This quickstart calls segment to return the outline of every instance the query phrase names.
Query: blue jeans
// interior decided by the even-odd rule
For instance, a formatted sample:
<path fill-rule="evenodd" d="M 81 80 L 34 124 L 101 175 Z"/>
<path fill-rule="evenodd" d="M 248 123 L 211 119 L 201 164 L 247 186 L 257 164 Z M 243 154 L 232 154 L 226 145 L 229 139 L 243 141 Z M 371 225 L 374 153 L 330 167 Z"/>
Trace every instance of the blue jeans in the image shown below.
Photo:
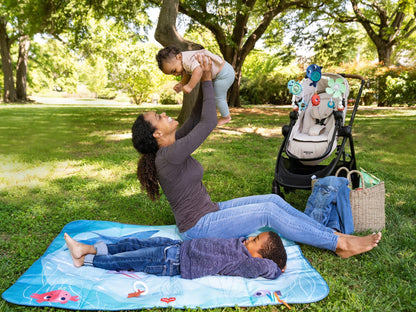
<path fill-rule="evenodd" d="M 230 238 L 246 236 L 264 227 L 268 227 L 289 239 L 297 242 L 335 251 L 339 236 L 335 234 L 333 230 L 324 226 L 293 207 L 279 196 L 275 194 L 259 195 L 234 199 L 219 203 L 220 210 L 215 212 L 209 213 L 202 217 L 195 226 L 182 234 L 183 239 L 190 239 L 206 237 Z"/>
<path fill-rule="evenodd" d="M 147 239 L 125 238 L 113 244 L 106 244 L 103 242 L 99 242 L 93 245 L 97 251 L 96 255 L 87 255 L 84 260 L 84 265 L 92 265 L 96 267 L 108 270 L 130 270 L 138 272 L 143 272 L 160 276 L 167 276 L 180 275 L 180 241 L 162 237 L 156 237 Z"/>

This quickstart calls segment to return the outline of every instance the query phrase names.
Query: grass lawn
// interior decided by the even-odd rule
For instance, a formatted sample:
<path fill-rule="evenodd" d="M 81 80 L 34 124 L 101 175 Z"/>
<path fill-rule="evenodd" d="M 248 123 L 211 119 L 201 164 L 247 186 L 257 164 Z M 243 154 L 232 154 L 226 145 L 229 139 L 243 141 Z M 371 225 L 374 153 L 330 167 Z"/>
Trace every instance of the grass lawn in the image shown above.
<path fill-rule="evenodd" d="M 4 105 L 0 106 L 0 294 L 10 287 L 44 252 L 51 242 L 68 222 L 80 219 L 102 220 L 149 225 L 174 224 L 174 219 L 165 197 L 156 203 L 151 202 L 140 189 L 134 173 L 138 156 L 131 143 L 130 128 L 137 114 L 145 110 L 154 109 L 174 117 L 179 114 L 180 106 L 157 107 L 126 105 L 122 106 L 86 105 Z M 371 252 L 348 259 L 340 259 L 331 252 L 303 245 L 302 252 L 328 283 L 331 291 L 326 298 L 316 303 L 291 305 L 293 311 L 416 311 L 416 294 L 413 288 L 416 284 L 416 228 L 415 224 L 416 198 L 415 182 L 416 170 L 416 109 L 401 108 L 389 109 L 365 109 L 358 110 L 353 131 L 358 166 L 380 177 L 386 184 L 386 225 L 380 245 Z M 233 122 L 215 130 L 194 156 L 205 166 L 204 181 L 214 202 L 242 196 L 269 193 L 271 189 L 277 152 L 283 139 L 280 130 L 289 120 L 289 109 L 258 107 L 232 109 Z M 297 191 L 286 195 L 286 199 L 294 206 L 303 211 L 310 191 Z M 51 308 L 40 309 L 13 305 L 0 299 L 0 311 L 65 311 Z M 284 305 L 243 309 L 250 311 L 267 311 L 286 310 Z M 213 311 L 243 310 L 226 308 Z"/>

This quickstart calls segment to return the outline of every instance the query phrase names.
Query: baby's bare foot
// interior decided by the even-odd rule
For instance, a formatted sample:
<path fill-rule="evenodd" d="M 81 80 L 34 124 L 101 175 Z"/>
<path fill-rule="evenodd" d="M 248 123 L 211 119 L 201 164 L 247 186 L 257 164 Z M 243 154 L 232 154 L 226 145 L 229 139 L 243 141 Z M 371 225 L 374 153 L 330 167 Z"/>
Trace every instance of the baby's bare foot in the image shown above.
<path fill-rule="evenodd" d="M 350 235 L 343 235 L 336 234 L 340 236 L 339 238 L 338 243 L 336 250 L 336 254 L 343 258 L 347 258 L 356 255 L 369 251 L 376 247 L 381 239 L 381 232 L 378 232 L 362 237 Z"/>
<path fill-rule="evenodd" d="M 86 254 L 91 253 L 93 253 L 90 251 L 95 251 L 95 248 L 91 245 L 89 245 L 77 242 L 66 233 L 65 232 L 64 237 L 66 244 L 71 254 L 73 260 L 74 266 L 79 267 L 84 265 L 84 259 Z"/>
<path fill-rule="evenodd" d="M 220 126 L 225 124 L 231 121 L 231 116 L 229 115 L 225 117 L 221 117 L 218 119 L 217 126 Z"/>

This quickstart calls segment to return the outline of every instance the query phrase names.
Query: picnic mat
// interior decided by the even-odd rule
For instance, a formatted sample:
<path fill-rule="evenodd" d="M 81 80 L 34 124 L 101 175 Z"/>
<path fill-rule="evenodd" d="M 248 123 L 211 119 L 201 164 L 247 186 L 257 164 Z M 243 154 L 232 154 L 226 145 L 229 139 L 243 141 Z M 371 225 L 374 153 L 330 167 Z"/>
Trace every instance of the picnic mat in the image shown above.
<path fill-rule="evenodd" d="M 191 280 L 182 279 L 178 276 L 170 277 L 159 277 L 139 272 L 111 271 L 85 266 L 78 268 L 73 266 L 72 259 L 64 240 L 65 231 L 76 240 L 90 244 L 102 240 L 109 243 L 122 236 L 133 236 L 139 238 L 158 236 L 181 239 L 175 225 L 159 226 L 144 226 L 102 221 L 79 220 L 67 224 L 46 250 L 45 254 L 39 259 L 8 289 L 2 294 L 2 298 L 8 302 L 20 305 L 42 307 L 53 307 L 77 310 L 128 310 L 159 307 L 188 308 L 243 307 L 280 304 L 278 298 L 288 303 L 308 303 L 318 301 L 326 297 L 330 291 L 326 282 L 304 257 L 298 245 L 283 238 L 288 257 L 287 268 L 284 274 L 274 280 L 268 280 L 263 278 L 249 279 L 238 277 L 212 276 Z M 144 292 L 135 297 L 137 291 Z"/>

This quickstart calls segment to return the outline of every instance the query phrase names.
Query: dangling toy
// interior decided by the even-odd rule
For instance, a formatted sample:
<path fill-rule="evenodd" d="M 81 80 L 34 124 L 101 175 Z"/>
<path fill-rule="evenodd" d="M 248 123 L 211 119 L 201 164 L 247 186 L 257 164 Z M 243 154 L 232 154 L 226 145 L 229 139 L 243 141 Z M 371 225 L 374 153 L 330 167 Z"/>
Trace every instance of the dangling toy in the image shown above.
<path fill-rule="evenodd" d="M 290 80 L 287 85 L 288 88 L 290 93 L 293 94 L 292 100 L 292 104 L 293 110 L 298 111 L 300 107 L 301 110 L 305 108 L 307 104 L 303 104 L 302 108 L 300 104 L 295 102 L 296 96 L 300 94 L 302 91 L 302 85 L 294 80 Z"/>
<path fill-rule="evenodd" d="M 314 94 L 311 99 L 311 102 L 313 106 L 318 106 L 320 103 L 320 96 L 318 94 Z"/>
<path fill-rule="evenodd" d="M 303 99 L 298 103 L 299 109 L 300 110 L 302 111 L 305 110 L 307 106 L 307 102 L 306 104 Z"/>
<path fill-rule="evenodd" d="M 345 92 L 346 91 L 346 87 L 342 78 L 337 78 L 334 82 L 333 78 L 328 80 L 328 86 L 330 86 L 326 88 L 326 92 L 331 95 L 331 99 L 328 103 L 328 107 L 330 108 L 334 108 L 335 107 L 335 103 L 332 98 L 338 98 L 342 96 Z M 339 107 L 342 105 L 338 105 L 337 109 L 342 111 L 344 107 Z"/>
<path fill-rule="evenodd" d="M 334 81 L 333 79 L 329 79 L 328 82 L 328 86 L 330 86 L 326 88 L 326 91 L 327 93 L 332 95 L 333 93 L 333 97 L 336 98 L 341 97 L 342 94 L 345 93 L 346 89 L 346 87 L 342 78 L 338 78 Z"/>
<path fill-rule="evenodd" d="M 302 85 L 298 82 L 296 82 L 292 80 L 290 82 L 289 80 L 288 86 L 290 93 L 292 93 L 294 95 L 299 95 L 302 91 Z"/>
<path fill-rule="evenodd" d="M 316 89 L 317 86 L 317 82 L 321 79 L 321 69 L 323 68 L 315 64 L 311 64 L 313 65 L 308 66 L 306 72 L 306 78 L 309 78 L 313 82 L 309 85 L 313 85 Z"/>
<path fill-rule="evenodd" d="M 308 78 L 313 82 L 309 85 L 315 87 L 315 94 L 311 97 L 311 102 L 313 106 L 318 106 L 320 103 L 320 98 L 318 94 L 317 93 L 317 84 L 318 82 L 321 78 L 321 69 L 323 68 L 315 64 L 311 64 L 313 65 L 308 66 L 306 72 L 306 78 Z"/>

